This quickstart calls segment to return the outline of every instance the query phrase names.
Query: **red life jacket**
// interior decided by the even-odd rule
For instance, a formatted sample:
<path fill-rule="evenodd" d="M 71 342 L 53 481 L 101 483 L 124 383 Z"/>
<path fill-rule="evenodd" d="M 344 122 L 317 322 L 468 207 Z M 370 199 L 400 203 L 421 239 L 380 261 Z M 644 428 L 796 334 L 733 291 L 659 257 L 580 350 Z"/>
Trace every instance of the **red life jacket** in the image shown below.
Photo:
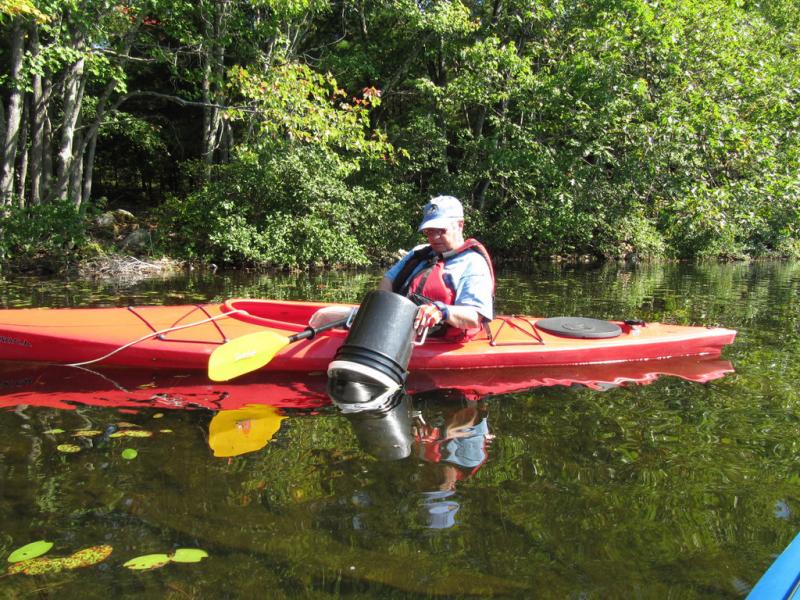
<path fill-rule="evenodd" d="M 447 260 L 468 251 L 476 251 L 485 259 L 489 267 L 492 281 L 492 296 L 495 290 L 495 278 L 490 257 L 484 246 L 474 239 L 468 239 L 459 248 L 440 254 L 435 253 L 429 245 L 417 249 L 393 282 L 393 291 L 409 297 L 418 304 L 440 301 L 451 306 L 455 301 L 456 291 L 447 284 L 444 277 L 444 267 Z M 441 331 L 435 331 L 431 333 L 452 341 L 459 341 L 469 339 L 481 331 L 482 327 L 471 328 L 466 330 L 446 325 Z M 418 274 L 408 277 L 421 262 L 426 265 Z"/>

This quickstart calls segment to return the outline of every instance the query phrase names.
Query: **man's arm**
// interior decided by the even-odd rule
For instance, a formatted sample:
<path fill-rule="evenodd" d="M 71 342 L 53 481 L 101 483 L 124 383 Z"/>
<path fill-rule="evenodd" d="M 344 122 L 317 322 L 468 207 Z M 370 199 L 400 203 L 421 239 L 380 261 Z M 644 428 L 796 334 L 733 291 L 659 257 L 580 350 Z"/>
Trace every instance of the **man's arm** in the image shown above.
<path fill-rule="evenodd" d="M 385 275 L 380 282 L 377 290 L 390 292 L 394 290 L 392 290 L 393 281 Z"/>
<path fill-rule="evenodd" d="M 481 325 L 481 318 L 477 310 L 473 307 L 466 305 L 447 305 L 448 317 L 445 322 L 454 327 L 462 329 L 468 329 L 477 327 Z"/>

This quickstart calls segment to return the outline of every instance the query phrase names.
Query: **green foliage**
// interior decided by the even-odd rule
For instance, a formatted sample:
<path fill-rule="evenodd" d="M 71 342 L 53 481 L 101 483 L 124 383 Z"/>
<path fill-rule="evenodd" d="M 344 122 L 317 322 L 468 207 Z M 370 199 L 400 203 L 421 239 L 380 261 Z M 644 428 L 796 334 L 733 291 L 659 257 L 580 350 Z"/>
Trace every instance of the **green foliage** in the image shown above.
<path fill-rule="evenodd" d="M 175 252 L 228 264 L 241 263 L 305 268 L 312 266 L 348 264 L 365 266 L 387 242 L 386 232 L 392 229 L 397 208 L 390 193 L 380 194 L 362 187 L 347 184 L 345 178 L 350 167 L 332 162 L 323 150 L 306 146 L 292 145 L 261 159 L 256 153 L 242 154 L 231 164 L 215 169 L 213 177 L 200 191 L 184 199 L 172 198 L 162 208 L 160 215 L 163 228 L 171 232 L 170 246 Z M 395 241 L 396 234 L 387 238 Z"/>
<path fill-rule="evenodd" d="M 795 99 L 800 77 L 796 48 L 798 8 L 788 3 L 751 7 L 723 2 L 665 2 L 656 9 L 643 0 L 603 3 L 580 2 L 547 6 L 518 2 L 488 5 L 475 2 L 452 3 L 436 17 L 402 3 L 376 8 L 362 19 L 368 23 L 397 22 L 396 36 L 353 39 L 330 52 L 329 64 L 354 72 L 344 55 L 375 58 L 353 75 L 381 80 L 403 77 L 383 102 L 392 117 L 389 132 L 396 147 L 406 150 L 413 160 L 398 163 L 398 178 L 416 182 L 423 193 L 449 189 L 472 204 L 471 227 L 503 255 L 588 253 L 611 256 L 629 253 L 694 257 L 796 252 L 800 113 Z M 459 7 L 467 6 L 473 28 L 458 26 Z M 415 53 L 409 51 L 410 38 L 419 40 Z M 451 27 L 441 25 L 447 13 Z"/>
<path fill-rule="evenodd" d="M 228 119 L 245 122 L 254 134 L 247 138 L 230 164 L 216 167 L 202 188 L 184 199 L 172 198 L 161 210 L 162 223 L 172 234 L 171 246 L 191 256 L 228 263 L 264 264 L 302 268 L 326 265 L 365 265 L 376 257 L 376 249 L 386 248 L 382 233 L 391 229 L 396 206 L 386 188 L 380 194 L 350 180 L 365 167 L 391 159 L 392 148 L 381 135 L 369 131 L 368 110 L 380 104 L 380 95 L 372 89 L 364 89 L 363 98 L 348 98 L 332 78 L 319 75 L 304 65 L 284 63 L 262 75 L 240 68 L 231 74 L 231 83 L 245 99 L 247 106 L 227 112 Z"/>
<path fill-rule="evenodd" d="M 65 267 L 68 263 L 78 257 L 88 243 L 85 220 L 72 203 L 53 203 L 21 209 L 14 207 L 10 208 L 5 216 L 0 213 L 0 230 L 4 233 L 0 239 L 0 259 L 14 258 L 17 263 L 36 263 L 45 268 L 54 270 Z"/>
<path fill-rule="evenodd" d="M 35 4 L 29 0 L 0 0 L 0 24 L 6 17 L 23 16 L 32 17 L 42 23 L 47 21 L 50 18 L 40 10 Z"/>
<path fill-rule="evenodd" d="M 451 0 L 329 3 L 322 0 L 198 1 L 160 0 L 114 5 L 98 0 L 84 2 L 40 0 L 35 8 L 51 18 L 39 23 L 42 51 L 23 62 L 22 86 L 30 92 L 33 74 L 58 76 L 82 57 L 88 75 L 80 123 L 93 121 L 104 85 L 117 84 L 98 142 L 95 190 L 117 204 L 157 203 L 171 195 L 160 212 L 186 253 L 203 259 L 298 266 L 340 263 L 360 265 L 415 242 L 413 226 L 420 204 L 431 195 L 451 192 L 467 203 L 469 233 L 484 240 L 501 257 L 589 254 L 608 257 L 628 255 L 702 258 L 797 254 L 800 243 L 800 59 L 797 52 L 800 5 L 790 0 L 748 4 L 718 0 L 632 0 L 555 2 Z M 223 113 L 213 167 L 193 167 L 213 129 L 210 102 Z M 4 32 L 18 19 L 30 20 L 32 2 L 0 3 Z M 132 60 L 122 55 L 132 40 Z"/>

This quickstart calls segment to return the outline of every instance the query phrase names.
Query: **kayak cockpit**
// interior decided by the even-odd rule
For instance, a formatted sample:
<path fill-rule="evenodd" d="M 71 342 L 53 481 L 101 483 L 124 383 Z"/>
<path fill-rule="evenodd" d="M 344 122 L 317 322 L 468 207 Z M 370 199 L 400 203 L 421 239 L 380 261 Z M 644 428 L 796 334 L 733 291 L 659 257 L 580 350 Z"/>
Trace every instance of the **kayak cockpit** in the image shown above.
<path fill-rule="evenodd" d="M 311 316 L 319 309 L 328 305 L 324 303 L 295 301 L 278 301 L 254 299 L 228 299 L 220 307 L 221 312 L 230 314 L 231 318 L 252 324 L 270 328 L 299 331 L 305 329 Z"/>

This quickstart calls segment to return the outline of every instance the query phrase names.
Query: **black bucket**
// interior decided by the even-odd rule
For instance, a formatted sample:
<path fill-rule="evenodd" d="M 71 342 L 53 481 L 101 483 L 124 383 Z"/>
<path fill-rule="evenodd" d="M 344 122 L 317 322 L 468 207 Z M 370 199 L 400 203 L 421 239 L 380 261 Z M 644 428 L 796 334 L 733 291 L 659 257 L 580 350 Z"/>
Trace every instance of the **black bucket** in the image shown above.
<path fill-rule="evenodd" d="M 367 294 L 360 306 L 347 338 L 336 354 L 327 371 L 329 378 L 381 385 L 388 388 L 400 385 L 405 381 L 407 368 L 413 347 L 414 334 L 413 323 L 419 307 L 403 296 L 391 292 L 375 291 Z"/>

